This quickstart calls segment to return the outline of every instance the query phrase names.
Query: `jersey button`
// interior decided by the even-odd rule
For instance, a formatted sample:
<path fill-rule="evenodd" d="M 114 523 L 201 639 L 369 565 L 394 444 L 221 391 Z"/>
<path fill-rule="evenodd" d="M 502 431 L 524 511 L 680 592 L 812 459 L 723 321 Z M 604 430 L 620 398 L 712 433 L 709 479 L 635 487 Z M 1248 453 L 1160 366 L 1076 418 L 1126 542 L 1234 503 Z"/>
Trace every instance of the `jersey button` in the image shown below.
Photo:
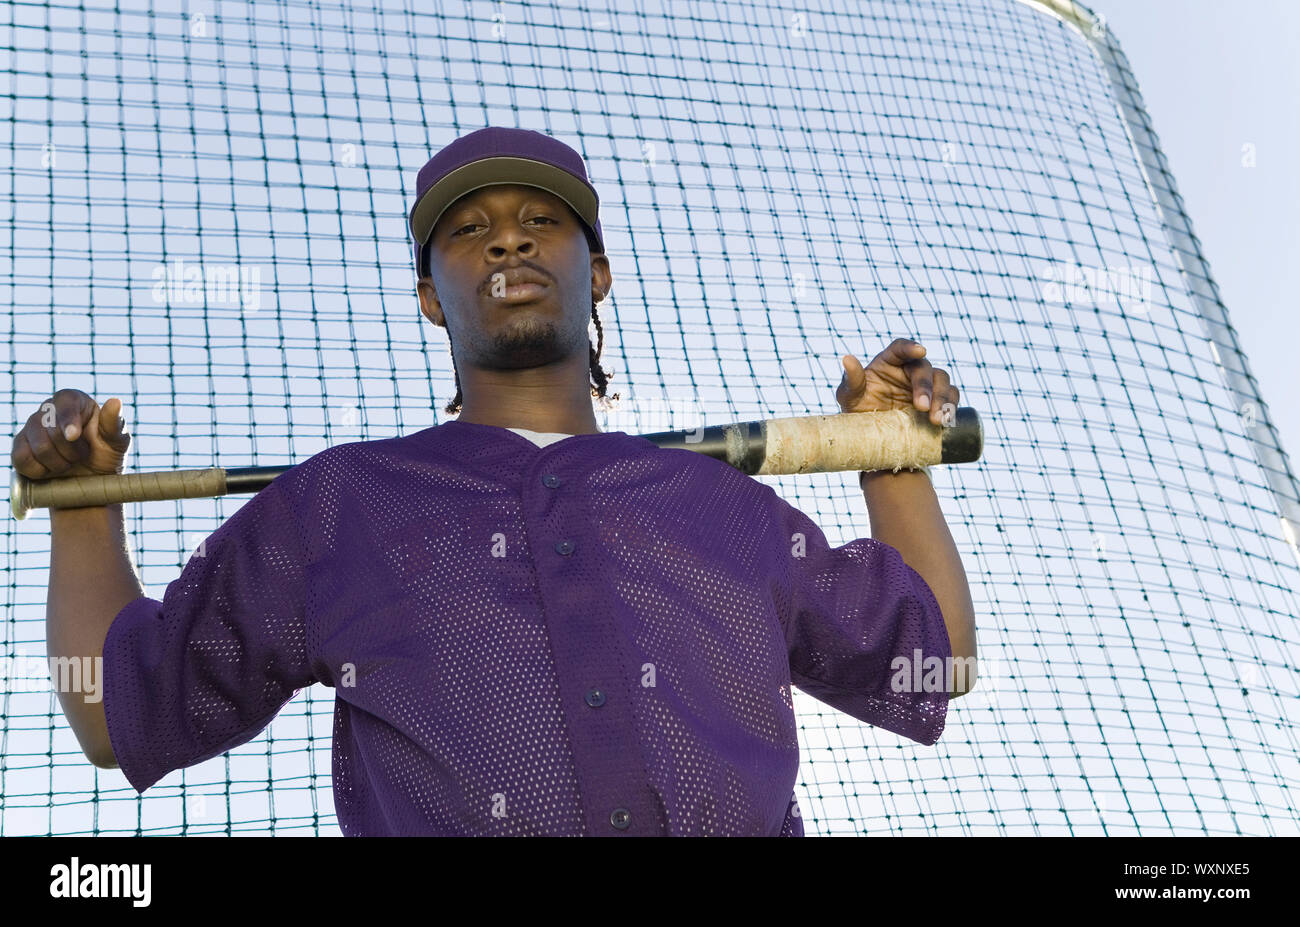
<path fill-rule="evenodd" d="M 568 555 L 573 552 L 575 546 L 573 542 L 569 540 L 559 541 L 555 546 L 555 550 L 562 555 Z"/>
<path fill-rule="evenodd" d="M 617 808 L 611 813 L 610 820 L 612 826 L 617 829 L 622 830 L 626 830 L 630 825 L 630 811 L 625 808 Z"/>
<path fill-rule="evenodd" d="M 546 474 L 541 478 L 543 484 L 549 488 L 556 488 L 560 483 L 559 477 L 553 474 Z"/>
<path fill-rule="evenodd" d="M 593 688 L 588 691 L 585 696 L 586 703 L 593 708 L 597 708 L 605 704 L 606 698 L 603 692 L 597 688 Z"/>

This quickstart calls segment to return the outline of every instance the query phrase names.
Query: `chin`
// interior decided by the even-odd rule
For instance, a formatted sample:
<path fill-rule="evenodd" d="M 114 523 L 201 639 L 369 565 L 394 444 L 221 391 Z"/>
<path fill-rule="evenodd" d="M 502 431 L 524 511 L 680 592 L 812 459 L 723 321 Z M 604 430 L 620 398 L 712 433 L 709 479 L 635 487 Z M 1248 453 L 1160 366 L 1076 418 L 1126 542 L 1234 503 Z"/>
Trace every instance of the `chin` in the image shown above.
<path fill-rule="evenodd" d="M 493 337 L 493 357 L 499 369 L 518 369 L 540 366 L 557 362 L 566 356 L 563 341 L 554 323 L 534 317 L 513 320 Z"/>

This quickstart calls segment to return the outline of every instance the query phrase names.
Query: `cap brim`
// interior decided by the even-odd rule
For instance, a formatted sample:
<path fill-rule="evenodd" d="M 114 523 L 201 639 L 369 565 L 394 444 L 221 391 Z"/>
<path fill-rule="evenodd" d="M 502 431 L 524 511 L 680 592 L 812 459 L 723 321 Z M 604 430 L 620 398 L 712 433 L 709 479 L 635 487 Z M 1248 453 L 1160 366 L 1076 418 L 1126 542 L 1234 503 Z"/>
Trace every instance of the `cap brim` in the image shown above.
<path fill-rule="evenodd" d="M 517 157 L 492 157 L 473 162 L 453 171 L 432 186 L 412 209 L 409 220 L 412 237 L 421 246 L 427 244 L 438 219 L 457 200 L 464 195 L 486 186 L 514 183 L 538 187 L 554 194 L 564 200 L 587 225 L 594 227 L 598 214 L 598 199 L 593 189 L 572 174 L 545 163 Z"/>

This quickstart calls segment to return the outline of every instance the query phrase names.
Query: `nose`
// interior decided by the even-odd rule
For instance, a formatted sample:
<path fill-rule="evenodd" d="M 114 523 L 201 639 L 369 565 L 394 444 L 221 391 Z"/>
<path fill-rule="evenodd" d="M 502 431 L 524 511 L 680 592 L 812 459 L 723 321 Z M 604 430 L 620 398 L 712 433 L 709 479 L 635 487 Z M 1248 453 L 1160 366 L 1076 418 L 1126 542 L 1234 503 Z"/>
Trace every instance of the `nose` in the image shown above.
<path fill-rule="evenodd" d="M 496 260 L 506 257 L 510 252 L 514 251 L 526 257 L 536 253 L 536 242 L 526 229 L 515 227 L 505 227 L 489 238 L 487 249 L 489 257 Z"/>

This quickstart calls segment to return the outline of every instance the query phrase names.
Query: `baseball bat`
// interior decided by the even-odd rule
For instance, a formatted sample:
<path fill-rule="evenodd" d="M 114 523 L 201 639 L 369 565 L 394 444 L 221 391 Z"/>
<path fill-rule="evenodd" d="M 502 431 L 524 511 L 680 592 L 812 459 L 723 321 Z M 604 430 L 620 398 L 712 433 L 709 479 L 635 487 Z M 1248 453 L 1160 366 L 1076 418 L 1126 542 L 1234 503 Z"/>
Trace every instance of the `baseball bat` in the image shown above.
<path fill-rule="evenodd" d="M 939 426 L 929 422 L 928 412 L 913 409 L 778 418 L 640 435 L 661 448 L 686 449 L 719 459 L 749 476 L 892 469 L 970 462 L 979 459 L 983 448 L 983 426 L 976 409 L 960 406 L 951 420 Z M 9 489 L 12 517 L 21 521 L 32 508 L 69 508 L 258 492 L 294 465 L 238 468 L 214 468 L 71 477 L 35 481 L 13 472 Z"/>

